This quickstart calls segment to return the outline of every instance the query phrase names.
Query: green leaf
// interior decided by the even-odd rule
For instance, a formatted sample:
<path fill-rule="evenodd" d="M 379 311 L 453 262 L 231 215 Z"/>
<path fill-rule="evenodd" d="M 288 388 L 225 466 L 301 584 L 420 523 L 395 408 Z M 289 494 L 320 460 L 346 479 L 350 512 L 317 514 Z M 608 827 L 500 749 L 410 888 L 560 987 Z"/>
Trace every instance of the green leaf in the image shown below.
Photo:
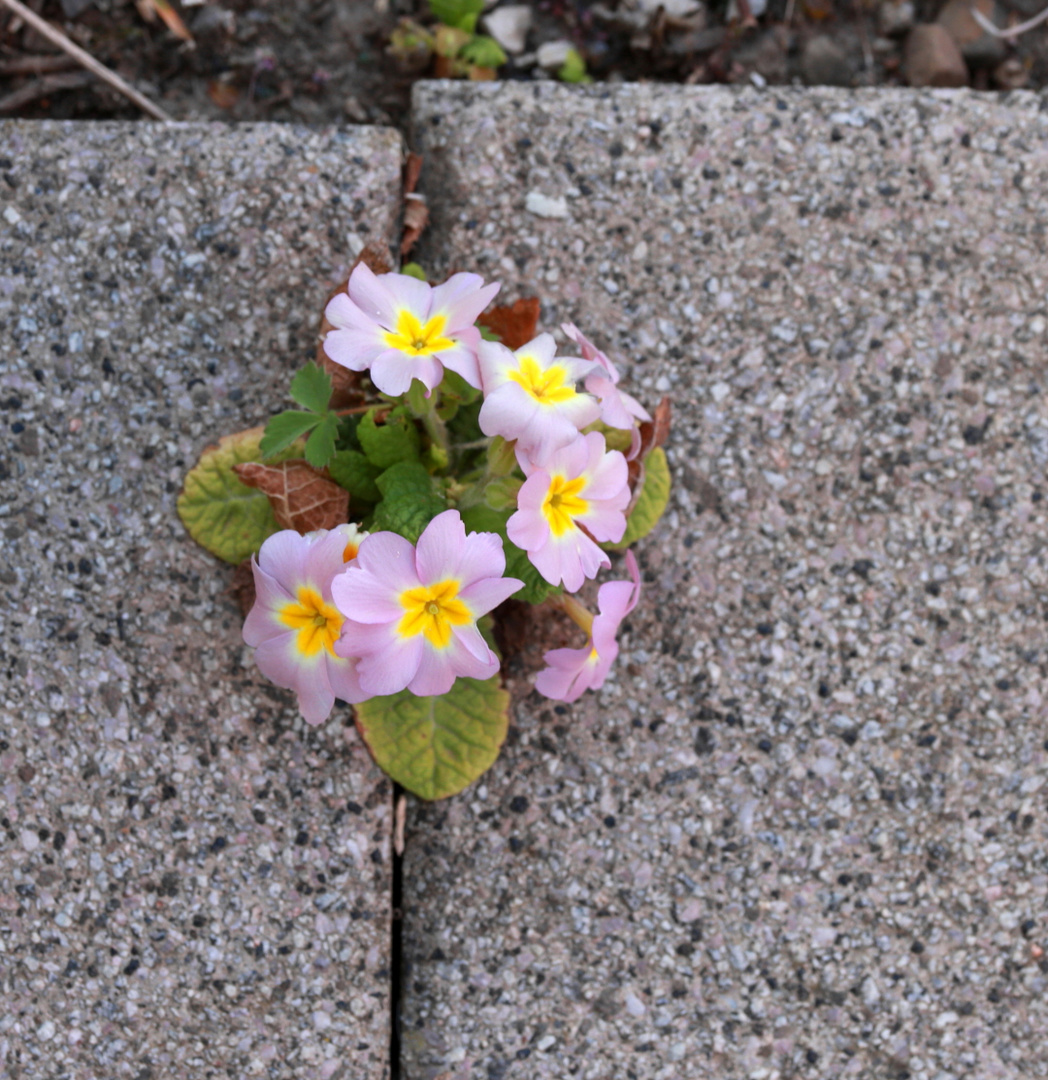
<path fill-rule="evenodd" d="M 332 382 L 327 373 L 314 362 L 310 361 L 293 378 L 290 388 L 290 396 L 301 406 L 316 413 L 323 413 L 327 408 L 331 396 Z"/>
<path fill-rule="evenodd" d="M 665 453 L 661 447 L 654 447 L 645 460 L 644 487 L 628 519 L 626 532 L 619 543 L 602 545 L 608 550 L 623 550 L 650 533 L 664 513 L 668 503 L 671 485 L 670 473 Z"/>
<path fill-rule="evenodd" d="M 430 9 L 434 17 L 447 26 L 455 27 L 472 33 L 474 29 L 478 18 L 484 7 L 484 0 L 429 0 Z"/>
<path fill-rule="evenodd" d="M 328 467 L 331 479 L 351 493 L 351 506 L 357 501 L 376 503 L 380 501 L 382 496 L 375 482 L 381 471 L 368 460 L 365 455 L 355 450 L 342 450 L 337 452 Z"/>
<path fill-rule="evenodd" d="M 355 707 L 358 727 L 376 763 L 395 781 L 422 799 L 435 800 L 457 794 L 485 773 L 495 761 L 508 730 L 509 694 L 500 687 L 498 675 L 484 681 L 459 677 L 449 692 L 438 697 L 419 697 L 406 690 L 392 696 L 375 697 Z"/>
<path fill-rule="evenodd" d="M 197 465 L 187 474 L 177 505 L 178 513 L 189 534 L 211 553 L 228 562 L 238 564 L 258 551 L 263 541 L 278 529 L 268 497 L 260 491 L 243 484 L 232 471 L 233 464 L 262 460 L 261 442 L 264 430 L 257 428 L 221 438 L 217 446 L 206 448 Z M 302 455 L 302 443 L 294 443 L 279 453 L 279 460 Z"/>
<path fill-rule="evenodd" d="M 339 418 L 338 441 L 339 450 L 353 449 L 358 451 L 362 449 L 357 433 L 357 429 L 362 418 L 360 414 L 350 414 Z"/>
<path fill-rule="evenodd" d="M 326 413 L 306 443 L 305 452 L 305 457 L 308 463 L 315 468 L 324 468 L 330 461 L 335 453 L 335 443 L 339 425 L 339 418 L 333 413 Z"/>
<path fill-rule="evenodd" d="M 501 336 L 483 324 L 477 324 L 477 327 L 480 331 L 482 340 L 493 342 L 501 342 L 502 340 Z"/>
<path fill-rule="evenodd" d="M 386 469 L 400 462 L 418 461 L 420 447 L 420 437 L 417 427 L 401 408 L 396 408 L 389 413 L 384 424 L 376 425 L 374 409 L 368 411 L 361 420 L 356 433 L 365 454 L 372 463 L 381 469 Z"/>
<path fill-rule="evenodd" d="M 375 480 L 383 499 L 376 508 L 371 525 L 372 531 L 391 530 L 414 543 L 431 519 L 447 508 L 445 499 L 436 489 L 433 479 L 420 462 L 400 462 L 386 470 Z"/>
<path fill-rule="evenodd" d="M 523 483 L 522 478 L 509 476 L 489 483 L 484 493 L 485 501 L 490 508 L 499 511 L 509 508 L 515 510 L 517 506 L 517 495 Z"/>
<path fill-rule="evenodd" d="M 562 81 L 575 84 L 592 82 L 592 78 L 588 75 L 584 58 L 577 50 L 571 49 L 568 53 L 564 63 L 558 72 L 558 78 Z"/>
<path fill-rule="evenodd" d="M 313 429 L 321 420 L 315 413 L 295 410 L 288 410 L 273 417 L 266 423 L 264 435 L 259 444 L 261 456 L 268 459 L 281 452 L 306 433 Z"/>
<path fill-rule="evenodd" d="M 516 445 L 515 441 L 508 442 L 501 436 L 495 436 L 488 448 L 487 454 L 488 460 L 487 470 L 489 475 L 496 476 L 506 476 L 518 466 L 515 450 Z"/>
<path fill-rule="evenodd" d="M 506 523 L 510 515 L 509 511 L 497 511 L 485 505 L 477 505 L 461 511 L 461 517 L 468 531 L 495 532 L 502 538 L 506 562 L 505 576 L 517 578 L 524 582 L 523 587 L 514 594 L 512 598 L 523 602 L 539 604 L 551 594 L 562 592 L 561 587 L 550 585 L 532 564 L 524 551 L 509 541 L 506 532 Z"/>
<path fill-rule="evenodd" d="M 402 266 L 400 272 L 402 274 L 413 277 L 424 282 L 428 282 L 428 279 L 423 268 L 419 263 L 412 261 Z"/>
<path fill-rule="evenodd" d="M 451 399 L 462 405 L 471 404 L 481 398 L 481 391 L 470 384 L 459 374 L 449 369 L 445 369 L 443 379 L 439 387 L 442 399 Z"/>
<path fill-rule="evenodd" d="M 479 67 L 496 68 L 507 62 L 507 56 L 496 40 L 486 35 L 476 35 L 462 48 L 460 56 L 469 63 Z"/>

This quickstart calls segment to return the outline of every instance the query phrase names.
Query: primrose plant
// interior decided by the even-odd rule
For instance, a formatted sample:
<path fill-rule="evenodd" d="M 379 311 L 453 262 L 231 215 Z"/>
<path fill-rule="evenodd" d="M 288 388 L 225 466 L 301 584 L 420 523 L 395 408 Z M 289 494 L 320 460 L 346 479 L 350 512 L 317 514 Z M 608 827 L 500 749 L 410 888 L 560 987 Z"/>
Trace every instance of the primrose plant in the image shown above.
<path fill-rule="evenodd" d="M 668 501 L 669 476 L 662 444 L 668 427 L 668 402 L 652 415 L 622 388 L 613 363 L 571 323 L 561 329 L 580 355 L 561 355 L 551 333 L 536 333 L 537 300 L 487 311 L 500 286 L 462 272 L 435 286 L 409 273 L 375 272 L 362 261 L 326 305 L 318 357 L 295 375 L 290 394 L 302 409 L 284 411 L 260 429 L 226 437 L 189 473 L 178 509 L 191 534 L 217 555 L 251 568 L 240 583 L 251 593 L 243 634 L 259 670 L 277 685 L 295 692 L 305 721 L 321 724 L 339 701 L 353 704 L 359 729 L 376 761 L 392 778 L 425 799 L 458 792 L 492 765 L 507 731 L 509 698 L 502 688 L 492 612 L 541 633 L 550 620 L 522 620 L 520 602 L 563 612 L 578 625 L 583 645 L 548 650 L 533 686 L 546 696 L 569 703 L 603 684 L 617 655 L 618 627 L 638 602 L 641 580 L 633 552 L 625 552 L 626 577 L 599 585 L 594 615 L 577 594 L 623 549 L 652 530 Z"/>

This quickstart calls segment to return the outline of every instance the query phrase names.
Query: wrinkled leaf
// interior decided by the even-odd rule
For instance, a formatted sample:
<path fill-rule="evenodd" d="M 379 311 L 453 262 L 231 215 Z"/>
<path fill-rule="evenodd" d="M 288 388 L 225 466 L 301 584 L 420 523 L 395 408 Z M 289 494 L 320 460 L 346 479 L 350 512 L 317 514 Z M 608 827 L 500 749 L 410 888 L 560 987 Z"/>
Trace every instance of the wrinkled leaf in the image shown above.
<path fill-rule="evenodd" d="M 265 494 L 272 506 L 277 525 L 282 529 L 293 529 L 303 534 L 320 529 L 330 529 L 348 520 L 349 493 L 332 481 L 324 477 L 304 461 L 292 460 L 273 466 L 252 462 L 235 465 L 233 470 L 243 482 Z"/>
<path fill-rule="evenodd" d="M 486 35 L 475 35 L 463 48 L 461 52 L 462 58 L 472 65 L 485 68 L 497 68 L 507 62 L 507 56 L 496 40 Z"/>
<path fill-rule="evenodd" d="M 264 494 L 241 482 L 233 470 L 238 464 L 258 461 L 261 457 L 262 428 L 255 428 L 221 438 L 217 445 L 205 449 L 198 464 L 188 473 L 177 506 L 179 515 L 190 535 L 208 551 L 227 562 L 238 564 L 256 552 L 267 537 L 278 530 L 279 526 L 268 499 Z M 302 452 L 300 442 L 282 453 Z"/>
<path fill-rule="evenodd" d="M 420 436 L 415 424 L 400 409 L 394 409 L 387 415 L 383 424 L 376 423 L 376 410 L 372 409 L 365 414 L 357 428 L 357 436 L 365 454 L 372 463 L 382 470 L 403 461 L 417 461 L 420 450 Z"/>
<path fill-rule="evenodd" d="M 339 425 L 339 418 L 333 413 L 327 413 L 308 439 L 305 449 L 305 458 L 310 465 L 317 469 L 324 468 L 331 460 L 335 452 L 335 443 Z"/>
<path fill-rule="evenodd" d="M 359 501 L 377 503 L 382 497 L 375 481 L 381 471 L 375 466 L 360 452 L 351 449 L 339 451 L 329 464 L 328 469 L 331 478 L 350 493 L 354 505 Z"/>
<path fill-rule="evenodd" d="M 371 525 L 371 531 L 389 530 L 397 533 L 414 543 L 429 522 L 446 508 L 446 500 L 437 490 L 433 479 L 422 464 L 415 462 L 399 462 L 383 472 L 375 481 L 383 499 L 376 508 Z"/>
<path fill-rule="evenodd" d="M 375 697 L 355 707 L 358 727 L 376 763 L 395 781 L 422 799 L 433 800 L 455 795 L 484 774 L 495 761 L 508 729 L 509 694 L 500 687 L 497 675 L 486 681 L 458 678 L 448 693 L 438 697 L 419 697 L 406 690 L 393 696 Z"/>
<path fill-rule="evenodd" d="M 446 26 L 460 29 L 469 33 L 473 32 L 478 18 L 484 7 L 484 0 L 429 0 L 430 9 L 433 16 Z"/>
<path fill-rule="evenodd" d="M 467 531 L 496 532 L 502 539 L 506 562 L 505 576 L 518 578 L 524 582 L 524 586 L 513 595 L 513 599 L 532 604 L 540 603 L 550 595 L 562 591 L 561 586 L 554 586 L 547 582 L 533 565 L 525 552 L 509 541 L 506 532 L 506 523 L 512 511 L 497 511 L 485 505 L 477 505 L 461 511 L 461 516 Z"/>
<path fill-rule="evenodd" d="M 316 362 L 311 361 L 296 373 L 290 385 L 290 395 L 295 402 L 304 408 L 315 413 L 322 413 L 327 409 L 332 390 L 332 379 Z"/>
<path fill-rule="evenodd" d="M 271 458 L 285 449 L 316 426 L 321 420 L 315 413 L 295 410 L 288 410 L 271 418 L 265 426 L 265 433 L 259 444 L 262 457 Z"/>
<path fill-rule="evenodd" d="M 627 520 L 627 529 L 620 542 L 601 545 L 608 550 L 623 550 L 650 533 L 666 510 L 670 493 L 671 481 L 667 459 L 664 450 L 657 445 L 644 461 L 643 485 Z"/>
<path fill-rule="evenodd" d="M 517 495 L 523 483 L 522 478 L 509 476 L 489 483 L 485 491 L 485 500 L 488 506 L 497 511 L 517 508 Z"/>
<path fill-rule="evenodd" d="M 538 298 L 519 298 L 512 305 L 502 305 L 482 314 L 477 320 L 479 325 L 495 333 L 506 347 L 514 351 L 534 339 L 541 306 Z"/>
<path fill-rule="evenodd" d="M 570 49 L 563 64 L 557 74 L 560 80 L 572 84 L 579 84 L 592 82 L 592 77 L 587 73 L 585 61 L 581 54 L 575 49 Z"/>

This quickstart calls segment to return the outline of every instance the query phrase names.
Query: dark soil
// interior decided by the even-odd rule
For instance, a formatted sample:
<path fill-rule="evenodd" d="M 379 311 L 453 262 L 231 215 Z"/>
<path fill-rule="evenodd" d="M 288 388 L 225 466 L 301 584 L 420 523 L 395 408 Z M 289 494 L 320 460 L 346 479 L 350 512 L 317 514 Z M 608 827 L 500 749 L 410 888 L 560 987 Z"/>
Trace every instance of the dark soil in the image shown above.
<path fill-rule="evenodd" d="M 147 0 L 32 0 L 30 6 L 178 119 L 405 125 L 413 74 L 405 73 L 387 52 L 390 32 L 403 15 L 426 19 L 426 0 L 223 0 L 177 8 L 194 37 L 193 45 L 178 40 L 160 20 L 146 21 Z M 902 36 L 882 36 L 882 7 L 894 0 L 768 0 L 765 11 L 755 0 L 711 0 L 697 17 L 676 21 L 657 9 L 644 16 L 645 0 L 605 0 L 603 5 L 574 0 L 550 0 L 535 5 L 527 56 L 512 59 L 498 72 L 504 79 L 552 78 L 536 66 L 533 52 L 543 42 L 567 38 L 584 56 L 595 79 L 769 83 L 831 82 L 854 86 L 899 84 Z M 34 118 L 139 118 L 138 108 L 98 81 L 88 81 L 62 53 L 5 12 L 0 15 L 0 115 Z M 1044 86 L 1048 81 L 1048 24 L 1043 24 L 1005 49 L 1010 66 L 973 67 L 971 84 L 983 89 Z M 1017 22 L 1037 12 L 1043 0 L 1010 0 L 1001 8 Z M 917 21 L 934 21 L 943 0 L 915 0 Z M 812 64 L 810 42 L 824 37 L 832 45 L 820 66 Z M 748 27 L 739 13 L 751 6 L 761 15 Z"/>

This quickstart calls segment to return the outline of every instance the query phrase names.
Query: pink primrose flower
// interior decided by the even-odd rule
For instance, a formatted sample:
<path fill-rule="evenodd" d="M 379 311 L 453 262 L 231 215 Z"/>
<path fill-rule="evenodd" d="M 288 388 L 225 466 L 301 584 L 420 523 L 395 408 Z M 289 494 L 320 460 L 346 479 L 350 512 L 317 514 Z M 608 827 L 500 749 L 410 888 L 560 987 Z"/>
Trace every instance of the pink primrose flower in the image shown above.
<path fill-rule="evenodd" d="M 479 416 L 479 425 L 484 434 L 517 441 L 517 447 L 532 460 L 541 463 L 554 451 L 575 441 L 580 430 L 599 418 L 600 408 L 594 396 L 576 391 L 576 383 L 593 365 L 578 358 L 556 358 L 556 343 L 550 334 L 544 333 L 514 352 L 499 343 L 481 342 L 479 357 L 482 385 L 485 397 Z"/>
<path fill-rule="evenodd" d="M 547 581 L 554 585 L 562 583 L 569 592 L 577 591 L 586 579 L 595 577 L 600 568 L 610 566 L 610 561 L 595 541 L 619 541 L 626 530 L 625 510 L 630 500 L 626 459 L 619 451 L 606 452 L 604 436 L 593 431 L 552 454 L 540 468 L 518 453 L 518 459 L 527 478 L 517 494 L 518 509 L 507 522 L 508 539 L 528 553 L 529 559 Z"/>
<path fill-rule="evenodd" d="M 620 651 L 616 638 L 621 621 L 636 607 L 640 593 L 640 578 L 635 556 L 629 550 L 626 555 L 626 563 L 632 580 L 607 582 L 598 591 L 598 615 L 593 618 L 590 639 L 586 646 L 580 649 L 565 648 L 549 651 L 543 656 L 548 665 L 535 679 L 535 688 L 547 697 L 568 702 L 576 701 L 587 689 L 600 689 Z"/>
<path fill-rule="evenodd" d="M 355 557 L 360 534 L 354 525 L 342 525 L 332 530 L 315 532 L 303 536 L 293 530 L 280 531 L 266 539 L 252 564 L 257 598 L 244 623 L 243 640 L 255 649 L 255 661 L 260 671 L 276 685 L 296 692 L 303 717 L 311 724 L 318 724 L 328 718 L 336 697 L 355 704 L 370 696 L 360 688 L 355 661 L 337 655 L 334 649 L 345 620 L 332 601 L 332 581 L 345 570 L 346 564 Z"/>
<path fill-rule="evenodd" d="M 328 304 L 324 314 L 334 327 L 324 338 L 324 350 L 331 360 L 355 371 L 370 370 L 370 377 L 379 391 L 392 396 L 404 394 L 416 377 L 431 391 L 442 381 L 444 367 L 455 371 L 476 388 L 481 387 L 477 356 L 481 332 L 472 324 L 501 287 L 498 283 L 484 286 L 481 276 L 460 272 L 435 288 L 409 275 L 391 273 L 376 275 L 362 262 L 351 272 L 346 292 L 339 292 Z"/>
<path fill-rule="evenodd" d="M 435 696 L 448 692 L 458 675 L 485 680 L 499 671 L 499 662 L 476 627 L 476 620 L 521 588 L 523 581 L 504 577 L 505 558 L 500 537 L 494 533 L 467 533 L 457 510 L 448 510 L 436 516 L 423 531 L 416 548 L 394 532 L 374 532 L 362 542 L 356 562 L 333 583 L 333 594 L 339 610 L 347 616 L 337 648 L 340 655 L 356 658 L 361 687 L 369 694 L 389 696 L 406 688 L 419 696 Z"/>
<path fill-rule="evenodd" d="M 635 420 L 650 421 L 652 417 L 634 397 L 618 389 L 619 375 L 611 360 L 600 350 L 572 323 L 564 323 L 561 328 L 568 337 L 579 346 L 584 359 L 596 366 L 586 378 L 584 387 L 600 401 L 601 418 L 608 426 L 624 430 L 632 430 L 635 425 Z"/>

